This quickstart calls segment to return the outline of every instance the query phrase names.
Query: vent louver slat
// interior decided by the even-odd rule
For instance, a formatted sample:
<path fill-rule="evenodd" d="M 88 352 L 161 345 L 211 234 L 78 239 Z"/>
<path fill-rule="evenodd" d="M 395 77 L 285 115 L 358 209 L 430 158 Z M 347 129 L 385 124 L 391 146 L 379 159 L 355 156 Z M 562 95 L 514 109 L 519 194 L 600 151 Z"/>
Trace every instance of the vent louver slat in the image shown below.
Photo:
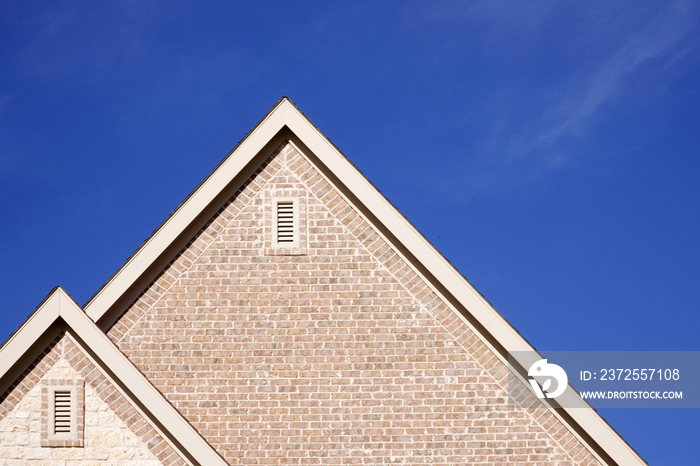
<path fill-rule="evenodd" d="M 279 243 L 292 243 L 294 240 L 294 213 L 293 202 L 279 202 L 277 205 L 277 239 Z"/>
<path fill-rule="evenodd" d="M 71 433 L 71 391 L 56 391 L 54 394 L 54 434 L 65 433 Z"/>

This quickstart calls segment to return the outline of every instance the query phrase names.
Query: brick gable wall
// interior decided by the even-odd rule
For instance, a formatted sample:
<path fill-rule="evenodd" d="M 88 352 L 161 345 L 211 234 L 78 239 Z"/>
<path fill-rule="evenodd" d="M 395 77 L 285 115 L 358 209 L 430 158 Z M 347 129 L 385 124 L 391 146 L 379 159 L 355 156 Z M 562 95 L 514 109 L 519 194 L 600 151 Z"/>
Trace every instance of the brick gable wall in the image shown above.
<path fill-rule="evenodd" d="M 587 465 L 599 462 L 547 409 L 515 409 L 506 401 L 507 367 L 346 200 L 289 142 L 280 147 L 109 330 L 109 336 L 220 453 L 232 464 L 528 464 Z M 269 200 L 272 195 L 303 196 L 306 213 L 306 249 L 287 256 L 269 249 L 269 237 L 272 218 Z"/>

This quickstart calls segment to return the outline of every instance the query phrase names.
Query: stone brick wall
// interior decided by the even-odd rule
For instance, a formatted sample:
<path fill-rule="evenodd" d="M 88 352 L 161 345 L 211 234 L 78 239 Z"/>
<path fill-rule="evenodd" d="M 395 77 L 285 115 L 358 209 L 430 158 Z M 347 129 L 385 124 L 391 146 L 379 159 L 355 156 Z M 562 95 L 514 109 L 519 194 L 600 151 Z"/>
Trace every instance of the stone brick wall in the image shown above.
<path fill-rule="evenodd" d="M 89 465 L 142 466 L 180 465 L 186 464 L 84 355 L 69 335 L 63 335 L 52 344 L 0 400 L 0 466 L 85 466 Z M 83 447 L 41 447 L 42 401 L 42 380 L 84 380 L 84 436 Z"/>
<path fill-rule="evenodd" d="M 592 465 L 599 462 L 549 410 L 510 408 L 506 401 L 507 369 L 475 332 L 456 315 L 394 249 L 290 143 L 281 146 L 112 327 L 108 335 L 231 464 L 507 464 Z M 269 251 L 270 214 L 265 200 L 281 192 L 303 193 L 306 211 L 306 250 L 282 256 Z"/>

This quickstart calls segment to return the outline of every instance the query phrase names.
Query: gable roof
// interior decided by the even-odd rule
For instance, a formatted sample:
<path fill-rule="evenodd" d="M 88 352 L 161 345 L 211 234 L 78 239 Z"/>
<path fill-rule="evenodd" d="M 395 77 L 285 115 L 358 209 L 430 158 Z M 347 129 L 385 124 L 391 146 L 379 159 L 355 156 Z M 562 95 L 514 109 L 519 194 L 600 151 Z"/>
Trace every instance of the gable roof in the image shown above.
<path fill-rule="evenodd" d="M 476 328 L 506 363 L 508 352 L 536 351 L 488 302 L 408 221 L 317 128 L 288 98 L 283 97 L 178 208 L 127 262 L 84 307 L 87 314 L 105 330 L 160 269 L 189 238 L 193 229 L 198 229 L 220 205 L 257 167 L 255 161 L 287 139 L 328 178 L 416 269 L 464 322 Z M 580 400 L 580 408 L 558 409 L 554 412 L 579 434 L 588 438 L 590 447 L 619 464 L 646 464 L 622 438 L 584 401 Z"/>
<path fill-rule="evenodd" d="M 0 393 L 3 393 L 45 347 L 47 342 L 51 340 L 61 331 L 68 331 L 80 341 L 84 348 L 89 348 L 91 355 L 112 383 L 120 388 L 134 406 L 139 406 L 155 428 L 163 435 L 182 457 L 188 459 L 192 464 L 207 465 L 227 465 L 226 461 L 216 452 L 97 326 L 62 288 L 56 287 L 0 349 Z"/>
<path fill-rule="evenodd" d="M 508 353 L 535 350 L 437 250 L 433 247 L 302 113 L 289 99 L 283 97 L 218 166 L 109 280 L 84 307 L 84 314 L 61 289 L 59 301 L 67 299 L 72 303 L 63 310 L 45 302 L 40 308 L 53 309 L 34 313 L 17 333 L 23 333 L 19 342 L 14 334 L 0 352 L 0 381 L 9 369 L 3 360 L 6 354 L 15 357 L 29 350 L 29 342 L 38 339 L 59 316 L 91 340 L 89 346 L 96 345 L 103 358 L 115 361 L 121 372 L 114 375 L 147 398 L 151 413 L 170 416 L 162 423 L 168 426 L 171 435 L 187 449 L 191 446 L 213 464 L 224 461 L 194 430 L 103 333 L 157 276 L 190 239 L 258 167 L 260 162 L 285 140 L 289 141 L 378 231 L 433 289 L 463 322 L 476 330 L 490 348 L 507 364 Z M 619 464 L 646 464 L 622 438 L 593 410 L 580 398 L 581 408 L 552 409 L 553 413 L 602 460 Z"/>

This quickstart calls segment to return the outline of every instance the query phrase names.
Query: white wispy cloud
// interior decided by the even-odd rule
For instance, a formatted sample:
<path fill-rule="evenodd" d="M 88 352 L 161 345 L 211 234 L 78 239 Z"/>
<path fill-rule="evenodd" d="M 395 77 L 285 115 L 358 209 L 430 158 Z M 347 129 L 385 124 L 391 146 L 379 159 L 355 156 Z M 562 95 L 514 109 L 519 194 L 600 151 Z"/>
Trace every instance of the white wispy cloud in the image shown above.
<path fill-rule="evenodd" d="M 699 8 L 693 3 L 683 1 L 644 8 L 618 2 L 612 7 L 594 2 L 593 6 L 575 7 L 574 15 L 580 16 L 579 22 L 572 22 L 577 31 L 552 35 L 553 24 L 563 13 L 549 2 L 538 2 L 527 12 L 510 0 L 472 3 L 468 8 L 457 11 L 455 6 L 442 3 L 432 18 L 436 21 L 463 22 L 469 26 L 490 32 L 497 44 L 489 43 L 481 45 L 492 55 L 505 54 L 525 54 L 530 58 L 547 53 L 543 37 L 571 41 L 556 49 L 560 53 L 568 53 L 564 61 L 568 65 L 555 80 L 548 75 L 539 85 L 503 83 L 500 89 L 490 89 L 491 97 L 486 99 L 491 115 L 492 132 L 484 134 L 474 153 L 465 155 L 462 169 L 456 172 L 454 182 L 441 185 L 445 192 L 461 192 L 464 199 L 479 195 L 508 196 L 549 176 L 560 169 L 578 162 L 585 156 L 575 142 L 593 138 L 596 124 L 629 100 L 631 93 L 652 89 L 642 99 L 650 99 L 663 95 L 658 90 L 670 85 L 675 75 L 668 69 L 696 52 L 700 41 L 698 26 Z M 512 73 L 519 73 L 521 65 L 515 64 Z M 565 13 L 572 16 L 571 9 Z"/>
<path fill-rule="evenodd" d="M 544 121 L 556 120 L 536 138 L 538 148 L 555 142 L 565 135 L 581 135 L 585 133 L 585 126 L 590 119 L 594 117 L 601 107 L 618 93 L 625 91 L 625 80 L 632 77 L 649 62 L 659 60 L 663 63 L 678 58 L 677 51 L 682 47 L 684 55 L 697 46 L 697 38 L 691 38 L 691 43 L 685 43 L 696 26 L 695 19 L 684 3 L 676 3 L 663 16 L 656 18 L 649 23 L 644 25 L 641 31 L 635 33 L 606 60 L 599 64 L 595 71 L 578 82 L 567 83 L 571 88 L 562 93 L 568 96 L 554 103 L 542 117 Z"/>

